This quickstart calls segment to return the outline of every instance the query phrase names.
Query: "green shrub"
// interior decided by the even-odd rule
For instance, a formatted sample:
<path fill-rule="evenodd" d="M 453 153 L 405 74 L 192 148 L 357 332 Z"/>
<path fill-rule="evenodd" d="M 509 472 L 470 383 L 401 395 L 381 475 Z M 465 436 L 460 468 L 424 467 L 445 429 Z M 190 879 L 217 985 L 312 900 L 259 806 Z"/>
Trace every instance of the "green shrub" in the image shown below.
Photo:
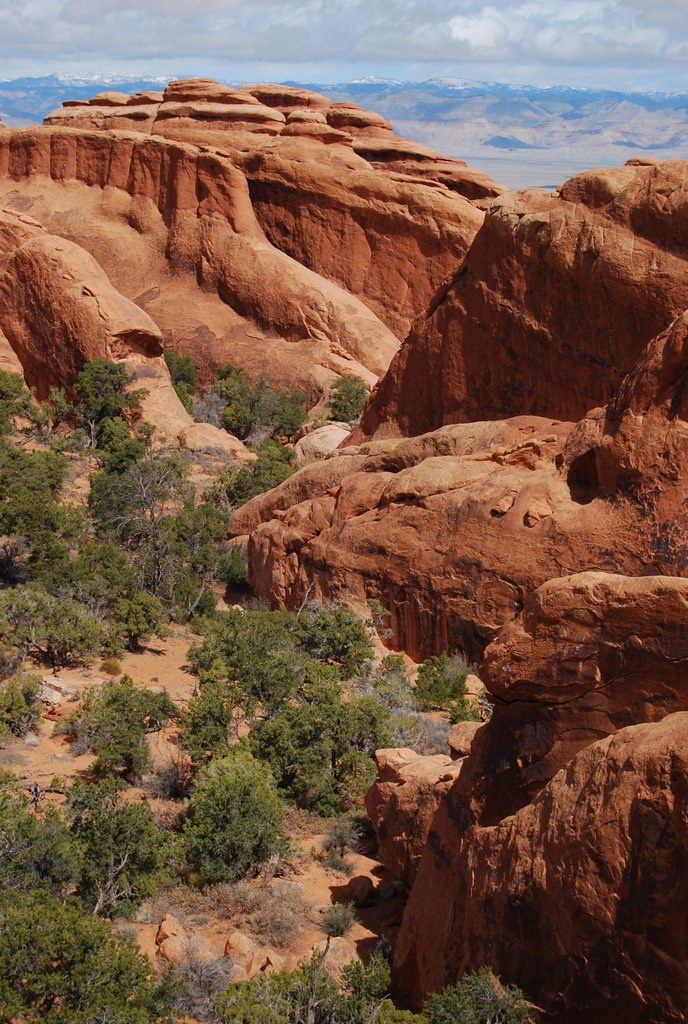
<path fill-rule="evenodd" d="M 194 762 L 198 763 L 209 760 L 217 754 L 227 753 L 230 738 L 236 731 L 235 709 L 240 699 L 236 687 L 217 680 L 209 680 L 202 688 L 201 692 L 189 700 L 187 707 L 180 712 L 180 744 L 188 753 Z"/>
<path fill-rule="evenodd" d="M 451 703 L 464 700 L 466 696 L 466 672 L 453 667 L 446 652 L 442 652 L 439 656 L 428 659 L 421 664 L 418 674 L 415 695 L 419 706 L 422 710 L 447 709 Z"/>
<path fill-rule="evenodd" d="M 363 380 L 357 376 L 342 376 L 333 382 L 330 389 L 330 396 L 327 406 L 330 412 L 330 419 L 345 422 L 349 422 L 361 417 L 368 395 L 368 390 Z"/>
<path fill-rule="evenodd" d="M 284 609 L 276 612 L 258 611 L 244 612 L 238 609 L 232 609 L 219 615 L 208 627 L 202 646 L 190 649 L 189 656 L 190 663 L 199 675 L 203 686 L 210 680 L 237 683 L 237 702 L 250 718 L 259 706 L 269 712 L 279 709 L 294 694 L 304 675 L 307 659 L 297 642 L 297 622 L 295 616 Z"/>
<path fill-rule="evenodd" d="M 10 433 L 14 428 L 12 416 L 22 414 L 26 415 L 30 406 L 30 399 L 33 392 L 29 392 L 25 387 L 23 378 L 20 373 L 10 373 L 0 370 L 0 434 Z"/>
<path fill-rule="evenodd" d="M 145 591 L 138 591 L 130 597 L 118 599 L 115 606 L 114 625 L 118 634 L 126 639 L 129 650 L 134 651 L 155 634 L 160 635 L 164 624 L 164 614 L 161 602 L 156 596 Z"/>
<path fill-rule="evenodd" d="M 100 663 L 100 671 L 105 673 L 112 677 L 118 676 L 122 674 L 122 667 L 119 661 L 114 658 L 107 658 Z"/>
<path fill-rule="evenodd" d="M 123 417 L 125 413 L 140 409 L 142 400 L 148 393 L 145 389 L 129 390 L 137 374 L 129 374 L 123 362 L 116 363 L 100 358 L 95 358 L 86 364 L 77 377 L 76 391 L 78 400 L 77 411 L 79 422 L 89 433 L 93 447 L 100 447 L 101 430 L 106 421 Z"/>
<path fill-rule="evenodd" d="M 232 544 L 228 553 L 220 557 L 218 565 L 218 581 L 230 587 L 245 587 L 248 583 L 248 568 L 244 549 L 238 544 Z"/>
<path fill-rule="evenodd" d="M 342 678 L 350 679 L 356 671 L 361 671 L 373 654 L 373 649 L 367 633 L 365 622 L 350 609 L 343 607 L 321 605 L 309 608 L 298 616 L 299 643 L 310 655 L 321 661 L 340 665 Z"/>
<path fill-rule="evenodd" d="M 172 718 L 176 716 L 176 707 L 167 693 L 156 693 L 146 689 L 137 689 L 127 674 L 118 681 L 112 680 L 99 687 L 93 686 L 86 691 L 79 709 L 70 718 L 69 725 L 73 739 L 80 749 L 89 749 L 98 756 L 92 767 L 95 772 L 118 773 L 137 778 L 150 766 L 150 756 L 145 736 L 150 732 L 159 731 Z"/>
<path fill-rule="evenodd" d="M 216 758 L 199 774 L 184 828 L 184 834 L 188 855 L 195 864 L 204 882 L 211 883 L 240 878 L 253 872 L 284 848 L 282 829 L 282 805 L 269 769 L 254 759 L 242 744 L 223 757 Z"/>
<path fill-rule="evenodd" d="M 193 415 L 193 397 L 188 385 L 185 382 L 181 381 L 174 384 L 173 387 L 176 394 L 185 410 L 191 415 Z"/>
<path fill-rule="evenodd" d="M 101 622 L 83 605 L 69 598 L 57 599 L 39 587 L 32 584 L 10 589 L 0 594 L 0 642 L 16 649 L 21 660 L 29 654 L 56 667 L 71 663 L 85 663 L 91 660 L 100 649 L 106 638 L 106 632 Z"/>
<path fill-rule="evenodd" d="M 532 1006 L 524 999 L 522 991 L 514 986 L 503 987 L 488 966 L 483 966 L 474 973 L 465 976 L 457 986 L 447 986 L 442 993 L 431 994 L 422 1011 L 429 1024 L 530 1024 Z"/>
<path fill-rule="evenodd" d="M 306 403 L 308 395 L 295 389 L 288 394 L 269 385 L 266 375 L 261 374 L 251 383 L 242 367 L 228 364 L 218 368 L 218 381 L 213 388 L 213 393 L 225 403 L 218 416 L 222 426 L 241 440 L 246 440 L 255 431 L 266 428 L 272 438 L 282 435 L 292 436 L 307 419 Z"/>
<path fill-rule="evenodd" d="M 49 806 L 40 818 L 28 809 L 28 801 L 24 795 L 16 792 L 11 785 L 0 789 L 0 823 L 1 851 L 0 892 L 8 889 L 23 893 L 39 888 L 62 899 L 77 876 L 79 868 L 79 852 L 58 810 Z"/>
<path fill-rule="evenodd" d="M 266 439 L 256 447 L 258 457 L 255 461 L 247 463 L 240 468 L 231 467 L 223 471 L 220 475 L 218 487 L 223 490 L 231 507 L 240 507 L 254 497 L 275 487 L 293 474 L 294 468 L 295 454 L 293 450 L 284 446 L 278 440 Z"/>
<path fill-rule="evenodd" d="M 21 738 L 37 730 L 40 724 L 41 692 L 44 681 L 40 675 L 13 676 L 0 686 L 0 735 L 12 734 Z"/>
<path fill-rule="evenodd" d="M 285 704 L 269 718 L 256 722 L 248 740 L 254 753 L 270 765 L 280 786 L 302 806 L 311 809 L 324 816 L 336 815 L 360 799 L 376 775 L 372 755 L 375 749 L 389 745 L 389 714 L 370 696 L 346 698 L 334 667 L 311 663 L 298 700 Z"/>
<path fill-rule="evenodd" d="M 175 991 L 170 970 L 160 975 L 131 938 L 117 943 L 108 925 L 70 903 L 65 904 L 39 890 L 28 894 L 6 893 L 0 898 L 0 1023 L 5 1024 L 20 1020 L 29 1024 L 93 1024 L 97 1021 L 110 1021 L 119 1024 L 146 1024 L 154 1020 L 160 1024 L 172 1024 L 180 1018 L 171 1010 Z"/>
<path fill-rule="evenodd" d="M 196 386 L 197 378 L 196 369 L 190 356 L 181 356 L 170 350 L 165 350 L 164 354 L 164 358 L 174 386 L 182 382 L 188 389 L 192 395 Z"/>
<path fill-rule="evenodd" d="M 173 881 L 169 866 L 174 856 L 176 843 L 170 834 L 157 829 L 154 815 L 147 802 L 124 803 L 120 795 L 125 786 L 121 781 L 109 778 L 97 783 L 85 783 L 79 779 L 70 790 L 68 812 L 70 828 L 80 854 L 80 865 L 76 889 L 85 906 L 96 914 L 107 915 L 116 910 L 132 910 L 146 898 L 154 895 L 159 885 Z"/>
<path fill-rule="evenodd" d="M 221 1024 L 292 1024 L 296 1021 L 311 1021 L 315 1024 L 371 1024 L 378 1021 L 387 1024 L 413 1020 L 414 1024 L 423 1024 L 421 1017 L 397 1016 L 386 997 L 389 987 L 391 970 L 381 954 L 374 954 L 366 966 L 359 962 L 350 963 L 341 970 L 341 984 L 337 985 L 323 966 L 323 955 L 317 951 L 308 963 L 296 971 L 285 971 L 270 975 L 259 974 L 253 981 L 234 983 L 215 1002 Z"/>

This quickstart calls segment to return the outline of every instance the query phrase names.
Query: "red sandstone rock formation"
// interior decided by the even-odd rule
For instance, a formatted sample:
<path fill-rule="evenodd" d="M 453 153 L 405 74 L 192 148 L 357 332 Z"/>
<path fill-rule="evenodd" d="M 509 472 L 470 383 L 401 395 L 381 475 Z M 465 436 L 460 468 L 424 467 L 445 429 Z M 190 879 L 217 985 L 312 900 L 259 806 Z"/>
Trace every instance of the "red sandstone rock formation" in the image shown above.
<path fill-rule="evenodd" d="M 379 858 L 393 874 L 411 888 L 433 819 L 442 799 L 454 783 L 461 769 L 461 763 L 444 754 L 422 756 L 410 749 L 396 748 L 376 751 L 375 758 L 379 777 L 366 794 L 365 804 L 378 838 Z"/>
<path fill-rule="evenodd" d="M 251 458 L 244 446 L 229 434 L 205 424 L 194 424 L 174 391 L 162 354 L 162 332 L 144 311 L 117 292 L 92 256 L 74 243 L 48 233 L 33 219 L 8 210 L 0 211 L 0 359 L 5 370 L 21 371 L 27 383 L 35 388 L 38 398 L 48 398 L 51 386 L 63 386 L 72 392 L 78 374 L 88 360 L 98 357 L 124 363 L 148 393 L 142 402 L 142 416 L 157 427 L 159 436 L 174 440 L 183 432 L 188 447 L 217 447 L 239 458 Z"/>
<path fill-rule="evenodd" d="M 231 89 L 209 79 L 171 81 L 162 97 L 102 94 L 85 103 L 70 101 L 45 119 L 45 124 L 104 130 L 133 130 L 203 147 L 216 147 L 246 174 L 256 215 L 271 242 L 300 263 L 358 296 L 402 339 L 414 317 L 426 307 L 443 278 L 462 259 L 482 222 L 482 207 L 505 189 L 461 161 L 447 159 L 426 147 L 394 135 L 391 125 L 382 117 L 352 104 L 334 102 L 312 91 L 285 86 L 261 85 Z"/>
<path fill-rule="evenodd" d="M 632 1024 L 666 1024 L 683 1021 L 688 1000 L 688 938 L 686 930 L 688 831 L 686 824 L 686 793 L 688 789 L 688 714 L 683 711 L 657 722 L 634 725 L 585 747 L 527 807 L 491 827 L 464 828 L 453 790 L 437 815 L 407 907 L 396 949 L 394 976 L 399 989 L 415 1002 L 426 990 L 440 989 L 462 972 L 488 962 L 504 981 L 518 982 L 557 1023 L 572 1024 L 583 1019 L 593 1024 L 620 1018 Z"/>
<path fill-rule="evenodd" d="M 266 600 L 298 606 L 306 594 L 363 606 L 368 598 L 378 597 L 391 611 L 396 644 L 419 658 L 457 647 L 474 658 L 522 608 L 533 589 L 551 578 L 591 569 L 637 574 L 688 574 L 687 520 L 681 479 L 687 456 L 682 383 L 688 364 L 688 317 L 682 317 L 650 344 L 608 408 L 595 410 L 574 426 L 527 416 L 504 421 L 452 425 L 404 442 L 392 439 L 345 448 L 322 462 L 303 469 L 275 491 L 255 499 L 236 513 L 230 527 L 237 535 L 249 533 L 250 572 L 258 593 Z"/>
<path fill-rule="evenodd" d="M 380 852 L 385 864 L 403 878 L 411 865 L 415 879 L 395 951 L 394 978 L 398 992 L 417 1006 L 428 990 L 438 990 L 486 962 L 506 981 L 519 983 L 552 1019 L 568 1024 L 583 1018 L 597 1024 L 619 1015 L 633 1023 L 680 1021 L 688 1003 L 688 944 L 685 923 L 686 796 L 688 786 L 688 641 L 685 634 L 688 580 L 674 577 L 629 577 L 598 572 L 551 580 L 533 593 L 523 612 L 488 649 L 480 670 L 495 706 L 491 720 L 464 739 L 459 773 L 448 789 L 443 780 L 433 789 L 429 771 L 409 778 L 403 776 L 422 762 L 409 751 L 383 751 L 378 776 L 366 802 L 381 839 Z M 428 807 L 439 808 L 429 829 L 425 824 Z"/>
<path fill-rule="evenodd" d="M 659 164 L 589 172 L 572 179 L 553 195 L 536 190 L 513 193 L 494 200 L 468 255 L 425 312 L 421 314 L 368 405 L 357 436 L 414 435 L 450 423 L 530 413 L 578 420 L 591 406 L 605 404 L 651 340 L 688 306 L 687 250 L 682 226 L 688 216 L 688 160 L 672 160 Z"/>
<path fill-rule="evenodd" d="M 246 366 L 251 374 L 267 371 L 276 384 L 306 387 L 315 402 L 341 370 L 359 374 L 372 383 L 386 367 L 397 345 L 395 337 L 362 303 L 277 250 L 267 241 L 255 217 L 244 176 L 226 157 L 191 146 L 131 133 L 82 131 L 60 127 L 16 130 L 2 134 L 0 145 L 0 203 L 39 219 L 49 231 L 77 242 L 93 254 L 120 292 L 143 308 L 161 329 L 166 346 L 191 354 L 202 371 L 229 360 Z"/>

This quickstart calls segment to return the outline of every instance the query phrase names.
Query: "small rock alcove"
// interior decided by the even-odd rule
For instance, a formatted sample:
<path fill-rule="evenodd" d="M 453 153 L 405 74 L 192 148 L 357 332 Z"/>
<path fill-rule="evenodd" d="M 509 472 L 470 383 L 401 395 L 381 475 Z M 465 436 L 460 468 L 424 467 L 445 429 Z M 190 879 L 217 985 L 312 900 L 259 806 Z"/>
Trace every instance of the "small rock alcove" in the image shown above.
<path fill-rule="evenodd" d="M 590 449 L 572 461 L 567 474 L 567 482 L 572 500 L 579 504 L 588 504 L 599 496 L 599 480 L 597 471 L 596 456 L 594 449 Z"/>

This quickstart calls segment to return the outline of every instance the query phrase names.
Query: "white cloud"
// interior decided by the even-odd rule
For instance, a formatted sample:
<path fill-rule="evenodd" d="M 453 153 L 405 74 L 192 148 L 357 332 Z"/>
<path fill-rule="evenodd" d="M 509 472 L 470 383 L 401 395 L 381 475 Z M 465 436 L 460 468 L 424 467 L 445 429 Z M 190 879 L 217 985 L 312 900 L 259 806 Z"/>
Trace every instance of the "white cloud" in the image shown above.
<path fill-rule="evenodd" d="M 688 2 L 682 0 L 507 0 L 310 0 L 204 0 L 201 6 L 178 0 L 68 0 L 0 0 L 0 75 L 22 68 L 29 73 L 46 73 L 79 64 L 88 69 L 137 67 L 145 73 L 147 64 L 166 61 L 180 68 L 191 66 L 217 74 L 220 65 L 240 76 L 242 62 L 269 62 L 273 67 L 293 68 L 295 76 L 309 68 L 360 68 L 371 74 L 413 66 L 422 74 L 449 73 L 453 69 L 470 76 L 472 65 L 503 67 L 505 79 L 513 76 L 515 67 L 537 68 L 541 78 L 564 81 L 585 69 L 607 86 L 626 67 L 631 74 L 642 68 L 655 75 L 672 73 L 678 83 L 688 63 Z"/>

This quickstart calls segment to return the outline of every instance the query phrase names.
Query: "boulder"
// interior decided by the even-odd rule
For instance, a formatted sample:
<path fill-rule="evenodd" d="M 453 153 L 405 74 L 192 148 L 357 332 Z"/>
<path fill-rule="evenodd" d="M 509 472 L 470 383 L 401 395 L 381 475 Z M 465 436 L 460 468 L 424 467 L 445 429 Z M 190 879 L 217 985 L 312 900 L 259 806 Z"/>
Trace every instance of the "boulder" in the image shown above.
<path fill-rule="evenodd" d="M 183 964 L 186 958 L 186 950 L 189 938 L 188 934 L 177 918 L 170 914 L 166 914 L 162 919 L 157 931 L 155 941 L 157 948 L 157 955 L 162 959 L 174 964 Z"/>
<path fill-rule="evenodd" d="M 330 938 L 329 949 L 322 967 L 338 982 L 341 978 L 342 969 L 352 963 L 358 962 L 360 958 L 354 946 L 344 936 Z M 320 957 L 325 951 L 328 940 L 324 939 L 314 944 L 310 952 L 302 958 L 301 964 L 309 963 L 315 953 Z"/>
<path fill-rule="evenodd" d="M 245 972 L 245 977 L 250 978 L 260 971 L 265 961 L 265 951 L 258 948 L 256 944 L 247 936 L 237 929 L 231 929 L 225 944 L 224 955 Z"/>
<path fill-rule="evenodd" d="M 339 444 L 345 440 L 351 432 L 349 425 L 336 422 L 331 422 L 305 435 L 295 445 L 297 464 L 301 467 L 321 460 L 331 452 L 338 448 Z"/>
<path fill-rule="evenodd" d="M 452 760 L 459 760 L 469 755 L 476 732 L 482 727 L 481 723 L 465 721 L 467 722 L 459 722 L 453 725 L 449 734 L 448 743 Z"/>
<path fill-rule="evenodd" d="M 375 897 L 375 887 L 372 879 L 367 875 L 359 875 L 349 879 L 342 894 L 342 902 L 351 902 L 357 907 L 365 907 L 373 904 Z"/>

